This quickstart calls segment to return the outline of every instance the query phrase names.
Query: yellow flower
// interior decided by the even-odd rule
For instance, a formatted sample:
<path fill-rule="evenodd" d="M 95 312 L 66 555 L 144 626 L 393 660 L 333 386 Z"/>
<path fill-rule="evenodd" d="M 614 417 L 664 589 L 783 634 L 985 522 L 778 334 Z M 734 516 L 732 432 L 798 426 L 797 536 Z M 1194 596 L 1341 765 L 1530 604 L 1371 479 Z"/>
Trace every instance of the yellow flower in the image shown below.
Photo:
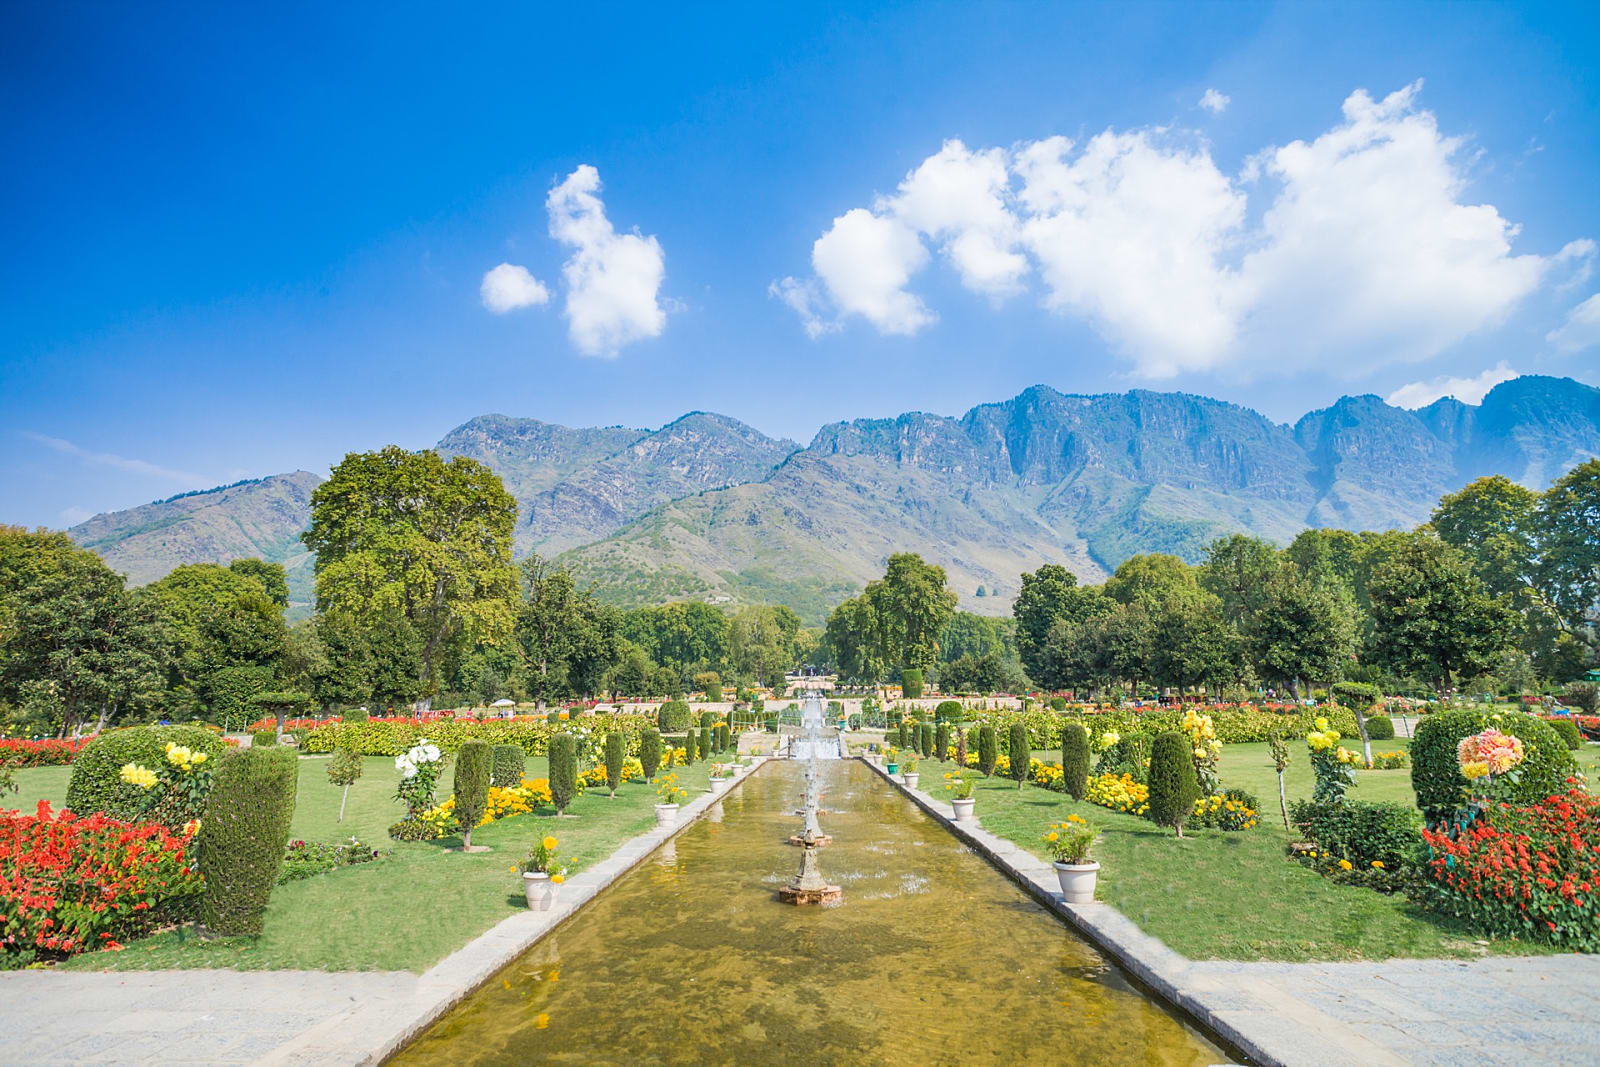
<path fill-rule="evenodd" d="M 552 883 L 558 885 L 564 883 L 564 876 L 560 874 L 553 874 L 550 879 Z"/>
<path fill-rule="evenodd" d="M 554 836 L 547 836 L 543 839 L 542 844 L 543 848 L 548 851 L 556 848 L 558 842 Z"/>
<path fill-rule="evenodd" d="M 1345 859 L 1340 859 L 1337 866 L 1342 870 L 1351 870 L 1353 866 L 1349 860 Z"/>
<path fill-rule="evenodd" d="M 539 1013 L 535 1019 L 535 1027 L 542 1030 L 547 1028 L 549 1024 L 549 1017 L 548 1013 Z"/>
<path fill-rule="evenodd" d="M 120 779 L 124 782 L 146 790 L 153 787 L 158 782 L 155 772 L 136 763 L 128 763 L 121 767 L 119 774 Z"/>
<path fill-rule="evenodd" d="M 1382 861 L 1376 860 L 1371 862 L 1371 866 L 1375 869 L 1384 869 L 1384 865 Z"/>
<path fill-rule="evenodd" d="M 1046 835 L 1046 840 L 1050 842 L 1055 842 L 1059 840 L 1059 834 L 1053 831 Z"/>

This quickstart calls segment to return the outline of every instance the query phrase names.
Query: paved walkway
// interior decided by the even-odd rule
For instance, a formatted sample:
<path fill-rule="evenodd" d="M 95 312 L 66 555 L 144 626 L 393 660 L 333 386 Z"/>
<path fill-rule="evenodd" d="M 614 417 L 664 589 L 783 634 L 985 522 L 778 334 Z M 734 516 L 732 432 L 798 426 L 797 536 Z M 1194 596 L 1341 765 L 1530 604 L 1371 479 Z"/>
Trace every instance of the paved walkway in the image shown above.
<path fill-rule="evenodd" d="M 1258 1063 L 1338 1067 L 1390 1065 L 1600 1065 L 1600 1032 L 1595 1027 L 1589 993 L 1600 985 L 1600 957 L 1577 954 L 1550 957 L 1295 964 L 1189 960 L 1142 930 L 1108 904 L 1069 905 L 1062 901 L 1054 871 L 1047 862 L 972 822 L 954 823 L 947 803 L 875 770 L 1081 932 L 1093 944 L 1144 983 Z"/>

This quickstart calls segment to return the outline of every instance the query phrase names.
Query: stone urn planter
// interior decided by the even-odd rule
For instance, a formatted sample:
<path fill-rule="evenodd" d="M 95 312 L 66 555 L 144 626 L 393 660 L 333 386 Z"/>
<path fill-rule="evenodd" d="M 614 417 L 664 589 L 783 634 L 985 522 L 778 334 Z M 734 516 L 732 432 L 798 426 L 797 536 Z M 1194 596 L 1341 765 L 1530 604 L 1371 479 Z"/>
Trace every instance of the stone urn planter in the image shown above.
<path fill-rule="evenodd" d="M 654 808 L 658 826 L 671 826 L 676 824 L 680 805 L 675 804 L 657 804 Z"/>
<path fill-rule="evenodd" d="M 916 772 L 912 772 L 902 775 L 902 779 L 905 786 L 911 789 L 917 789 L 920 777 L 920 773 Z"/>
<path fill-rule="evenodd" d="M 552 910 L 559 892 L 560 885 L 553 882 L 549 874 L 544 872 L 523 872 L 525 899 L 530 910 L 542 912 Z"/>
<path fill-rule="evenodd" d="M 1064 898 L 1067 903 L 1079 904 L 1092 902 L 1100 864 L 1096 861 L 1085 864 L 1068 864 L 1057 862 L 1053 863 Z"/>
<path fill-rule="evenodd" d="M 958 822 L 972 821 L 975 803 L 975 798 L 970 798 L 963 799 L 955 799 L 951 801 L 954 811 L 954 820 Z"/>

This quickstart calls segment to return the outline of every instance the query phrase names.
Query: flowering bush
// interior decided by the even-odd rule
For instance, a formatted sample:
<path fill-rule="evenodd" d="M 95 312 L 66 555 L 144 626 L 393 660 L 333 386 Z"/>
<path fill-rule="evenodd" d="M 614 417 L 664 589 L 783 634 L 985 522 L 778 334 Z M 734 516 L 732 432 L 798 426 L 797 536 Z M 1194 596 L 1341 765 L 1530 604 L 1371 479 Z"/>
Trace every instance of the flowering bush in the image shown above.
<path fill-rule="evenodd" d="M 1366 769 L 1377 770 L 1404 769 L 1410 764 L 1406 752 L 1399 750 L 1384 752 L 1374 752 L 1372 762 Z"/>
<path fill-rule="evenodd" d="M 656 726 L 653 715 L 608 713 L 582 716 L 582 728 L 560 720 L 551 721 L 526 715 L 510 719 L 473 720 L 406 718 L 377 719 L 355 722 L 324 722 L 312 729 L 300 745 L 305 753 L 329 753 L 340 747 L 353 749 L 364 755 L 399 756 L 425 737 L 445 754 L 454 753 L 466 740 L 479 739 L 491 744 L 518 744 L 529 755 L 547 754 L 549 738 L 556 732 L 571 732 L 590 743 L 580 742 L 580 756 L 589 751 L 591 757 L 599 752 L 600 740 L 613 729 L 623 732 L 626 755 L 637 755 L 642 730 Z"/>
<path fill-rule="evenodd" d="M 284 860 L 277 878 L 277 885 L 312 877 L 347 866 L 352 866 L 380 859 L 385 853 L 364 844 L 353 836 L 347 843 L 319 843 L 296 840 L 288 842 Z"/>
<path fill-rule="evenodd" d="M 1457 745 L 1457 761 L 1462 777 L 1466 779 L 1472 796 L 1486 802 L 1495 795 L 1497 785 L 1503 782 L 1514 786 L 1521 779 L 1517 768 L 1524 760 L 1524 750 L 1522 740 L 1491 727 L 1476 734 L 1462 738 Z"/>
<path fill-rule="evenodd" d="M 579 776 L 578 781 L 585 787 L 607 787 L 608 781 L 605 765 L 595 765 Z M 620 783 L 626 783 L 644 775 L 640 761 L 635 758 L 627 758 L 622 765 Z"/>
<path fill-rule="evenodd" d="M 1061 764 L 1047 764 L 1037 759 L 1030 759 L 1030 765 L 1029 780 L 1035 784 L 1047 789 L 1058 792 L 1066 792 L 1066 787 L 1064 769 Z"/>
<path fill-rule="evenodd" d="M 480 827 L 508 817 L 532 813 L 539 807 L 553 807 L 553 800 L 547 778 L 525 780 L 516 787 L 489 787 L 484 812 L 475 826 Z M 436 832 L 413 838 L 401 839 L 432 840 L 455 832 L 460 828 L 455 813 L 455 798 L 451 795 L 441 804 L 416 814 L 415 818 Z"/>
<path fill-rule="evenodd" d="M 664 805 L 673 804 L 680 804 L 687 800 L 687 791 L 680 786 L 676 775 L 670 773 L 656 777 L 652 784 L 656 787 L 660 804 Z"/>
<path fill-rule="evenodd" d="M 1149 810 L 1149 793 L 1148 786 L 1135 780 L 1131 774 L 1118 775 L 1106 774 L 1090 778 L 1084 800 L 1120 812 L 1138 815 L 1147 815 Z"/>
<path fill-rule="evenodd" d="M 1197 779 L 1203 793 L 1214 793 L 1221 781 L 1217 769 L 1223 745 L 1217 737 L 1213 718 L 1191 708 L 1185 710 L 1179 727 L 1191 743 Z"/>
<path fill-rule="evenodd" d="M 401 773 L 401 778 L 395 797 L 405 803 L 409 814 L 414 816 L 433 807 L 436 786 L 443 769 L 443 756 L 438 746 L 423 738 L 407 752 L 397 757 L 395 761 L 396 770 Z"/>
<path fill-rule="evenodd" d="M 0 740 L 0 766 L 23 768 L 32 767 L 70 765 L 80 750 L 88 744 L 92 738 L 75 739 L 13 740 Z"/>
<path fill-rule="evenodd" d="M 1338 882 L 1364 885 L 1386 893 L 1404 889 L 1413 876 L 1420 844 L 1418 812 L 1398 804 L 1347 800 L 1338 804 L 1297 801 L 1291 805 L 1290 816 L 1297 832 L 1306 840 L 1291 849 L 1291 856 L 1301 863 Z"/>
<path fill-rule="evenodd" d="M 1421 832 L 1431 854 L 1424 867 L 1428 880 L 1423 900 L 1436 909 L 1469 921 L 1490 934 L 1543 940 L 1589 953 L 1600 949 L 1600 799 L 1587 793 L 1573 780 L 1569 791 L 1533 805 L 1492 807 L 1456 834 L 1447 829 Z"/>
<path fill-rule="evenodd" d="M 158 772 L 135 762 L 124 764 L 119 771 L 119 781 L 142 791 L 137 811 L 139 817 L 174 827 L 183 825 L 201 816 L 211 789 L 213 777 L 207 753 L 168 741 L 164 745 L 165 757 Z"/>
<path fill-rule="evenodd" d="M 34 815 L 12 812 L 0 813 L 0 951 L 21 956 L 54 958 L 103 948 L 120 949 L 120 941 L 187 914 L 198 899 L 201 884 L 186 852 L 197 825 L 176 833 L 157 823 L 131 824 L 96 814 L 83 819 L 69 811 L 54 813 L 46 800 L 40 802 Z"/>
<path fill-rule="evenodd" d="M 1360 757 L 1339 745 L 1341 734 L 1330 727 L 1328 718 L 1320 717 L 1314 721 L 1314 729 L 1306 735 L 1315 781 L 1313 799 L 1319 803 L 1337 804 L 1343 801 L 1345 792 L 1355 781 L 1354 767 L 1360 762 Z"/>
<path fill-rule="evenodd" d="M 966 800 L 972 797 L 975 784 L 974 780 L 963 771 L 956 771 L 943 774 L 946 783 L 944 787 L 945 791 L 951 793 L 954 800 Z"/>
<path fill-rule="evenodd" d="M 1080 815 L 1067 815 L 1065 821 L 1050 824 L 1042 839 L 1047 851 L 1056 863 L 1079 865 L 1090 863 L 1090 851 L 1099 834 L 1098 830 Z"/>
<path fill-rule="evenodd" d="M 1193 812 L 1187 821 L 1188 826 L 1214 827 L 1226 831 L 1241 831 L 1253 828 L 1258 822 L 1257 803 L 1254 798 L 1238 790 L 1231 790 L 1223 794 L 1213 794 L 1197 799 Z"/>

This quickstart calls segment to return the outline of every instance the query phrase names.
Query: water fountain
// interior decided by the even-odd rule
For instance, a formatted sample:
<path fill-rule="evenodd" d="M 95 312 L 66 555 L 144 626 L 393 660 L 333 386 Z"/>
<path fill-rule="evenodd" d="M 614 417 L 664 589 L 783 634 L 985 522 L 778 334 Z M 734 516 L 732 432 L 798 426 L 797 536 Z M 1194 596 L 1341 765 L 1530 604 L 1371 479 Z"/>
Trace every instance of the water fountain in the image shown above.
<path fill-rule="evenodd" d="M 805 778 L 806 783 L 804 812 L 805 824 L 801 834 L 790 838 L 790 843 L 799 845 L 803 851 L 800 871 L 779 892 L 780 901 L 792 904 L 820 904 L 839 900 L 843 894 L 840 886 L 828 884 L 823 878 L 817 865 L 816 850 L 832 842 L 831 836 L 823 834 L 817 819 L 820 796 L 817 779 L 817 762 L 821 748 L 822 710 L 820 701 L 814 694 L 807 699 L 801 723 L 809 735 L 807 749 L 809 757 Z"/>

